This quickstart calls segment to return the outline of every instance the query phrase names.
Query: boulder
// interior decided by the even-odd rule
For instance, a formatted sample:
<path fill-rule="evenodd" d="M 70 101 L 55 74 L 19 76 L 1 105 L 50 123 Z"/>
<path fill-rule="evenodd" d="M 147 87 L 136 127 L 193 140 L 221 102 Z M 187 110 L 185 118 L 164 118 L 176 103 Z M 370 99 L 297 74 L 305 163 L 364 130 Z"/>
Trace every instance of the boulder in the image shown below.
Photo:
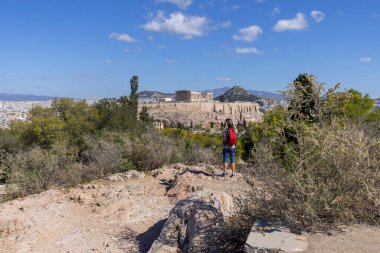
<path fill-rule="evenodd" d="M 168 247 L 180 250 L 180 252 L 218 252 L 218 224 L 220 224 L 220 217 L 224 217 L 219 210 L 211 204 L 199 199 L 186 199 L 178 202 L 172 210 L 157 240 L 153 244 L 149 252 L 151 253 L 164 252 L 163 250 Z"/>

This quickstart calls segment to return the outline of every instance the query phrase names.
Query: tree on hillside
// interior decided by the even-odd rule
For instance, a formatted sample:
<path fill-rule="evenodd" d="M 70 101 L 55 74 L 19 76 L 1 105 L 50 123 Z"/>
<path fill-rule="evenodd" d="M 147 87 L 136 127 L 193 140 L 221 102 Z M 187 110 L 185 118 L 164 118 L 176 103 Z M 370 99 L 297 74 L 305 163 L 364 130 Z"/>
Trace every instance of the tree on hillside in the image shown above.
<path fill-rule="evenodd" d="M 131 91 L 129 99 L 129 104 L 131 111 L 132 116 L 136 118 L 134 119 L 137 119 L 138 109 L 138 93 L 137 95 L 138 89 L 138 78 L 137 76 L 133 76 L 130 81 L 130 85 Z"/>
<path fill-rule="evenodd" d="M 139 114 L 139 117 L 140 121 L 147 122 L 145 123 L 151 122 L 151 119 L 148 112 L 148 108 L 145 106 L 143 106 Z"/>
<path fill-rule="evenodd" d="M 53 99 L 51 108 L 34 107 L 29 111 L 28 120 L 27 122 L 13 122 L 11 126 L 12 131 L 21 144 L 30 145 L 36 144 L 44 148 L 49 148 L 52 144 L 66 140 L 78 147 L 83 144 L 84 136 L 90 134 L 94 134 L 97 129 L 99 117 L 98 112 L 94 106 L 88 106 L 84 100 L 78 101 L 69 98 Z"/>
<path fill-rule="evenodd" d="M 339 88 L 340 84 L 339 83 L 334 87 L 330 89 L 326 89 L 323 84 L 316 82 L 316 76 L 307 74 L 300 74 L 289 86 L 285 94 L 286 99 L 289 105 L 288 111 L 288 115 L 291 120 L 305 120 L 311 122 L 319 122 L 323 116 L 323 111 L 324 105 L 329 96 L 333 94 L 335 90 Z"/>
<path fill-rule="evenodd" d="M 103 99 L 99 101 L 96 105 L 99 112 L 100 117 L 100 121 L 99 128 L 106 128 L 114 130 L 126 131 L 135 129 L 137 124 L 138 116 L 138 76 L 133 76 L 130 81 L 130 96 L 122 96 L 118 99 Z"/>
<path fill-rule="evenodd" d="M 358 91 L 353 89 L 343 92 L 337 92 L 331 95 L 327 100 L 325 107 L 325 112 L 337 117 L 347 117 L 352 119 L 355 118 L 362 118 L 366 116 L 370 112 L 374 109 L 374 101 L 370 98 L 368 94 L 364 95 Z"/>
<path fill-rule="evenodd" d="M 68 137 L 64 130 L 65 129 L 65 125 L 58 115 L 56 115 L 52 109 L 39 107 L 35 107 L 31 109 L 28 117 L 29 121 L 13 121 L 11 124 L 11 131 L 18 141 L 18 142 L 28 146 L 34 145 L 38 145 L 44 148 L 48 148 L 54 143 L 62 141 Z"/>

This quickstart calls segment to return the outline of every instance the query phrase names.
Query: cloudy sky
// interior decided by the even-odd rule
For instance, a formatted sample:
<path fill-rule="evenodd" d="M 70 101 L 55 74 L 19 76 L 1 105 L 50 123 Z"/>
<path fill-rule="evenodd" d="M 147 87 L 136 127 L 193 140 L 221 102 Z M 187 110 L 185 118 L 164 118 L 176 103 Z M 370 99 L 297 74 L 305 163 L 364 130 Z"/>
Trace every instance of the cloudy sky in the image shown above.
<path fill-rule="evenodd" d="M 343 1 L 315 0 L 133 0 L 0 0 L 0 93 L 26 93 L 78 97 L 116 97 L 129 93 L 129 80 L 132 75 L 140 76 L 140 90 L 174 91 L 178 89 L 202 90 L 239 84 L 245 88 L 268 91 L 281 91 L 300 73 L 306 72 L 318 75 L 319 81 L 331 86 L 340 81 L 345 88 L 354 88 L 375 97 L 380 97 L 380 0 L 347 0 Z"/>

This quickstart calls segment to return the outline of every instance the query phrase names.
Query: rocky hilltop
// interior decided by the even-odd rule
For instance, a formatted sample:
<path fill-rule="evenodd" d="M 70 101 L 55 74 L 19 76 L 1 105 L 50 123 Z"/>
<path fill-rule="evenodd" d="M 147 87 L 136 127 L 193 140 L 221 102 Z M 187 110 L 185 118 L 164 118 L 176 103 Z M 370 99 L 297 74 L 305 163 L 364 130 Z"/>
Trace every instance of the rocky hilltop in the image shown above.
<path fill-rule="evenodd" d="M 67 189 L 54 189 L 38 194 L 0 204 L 0 252 L 148 252 L 152 246 L 151 252 L 167 252 L 161 250 L 170 249 L 175 252 L 181 248 L 187 248 L 193 252 L 203 252 L 196 250 L 207 245 L 202 236 L 210 232 L 208 228 L 200 228 L 199 224 L 206 222 L 210 210 L 220 214 L 227 214 L 232 211 L 233 205 L 230 192 L 238 193 L 242 191 L 246 185 L 242 177 L 229 178 L 219 177 L 221 171 L 212 165 L 187 166 L 178 164 L 156 170 L 147 175 L 141 172 L 134 171 L 110 176 L 104 179 Z M 187 238 L 190 233 L 194 241 Z M 159 236 L 160 240 L 153 243 Z M 188 223 L 182 223 L 186 219 Z"/>
<path fill-rule="evenodd" d="M 106 178 L 70 188 L 59 188 L 0 204 L 0 252 L 117 252 L 148 252 L 152 253 L 189 252 L 226 252 L 221 249 L 218 240 L 220 233 L 218 225 L 232 215 L 236 209 L 235 200 L 242 198 L 249 187 L 241 173 L 233 178 L 220 176 L 221 171 L 218 167 L 202 164 L 195 166 L 176 164 L 147 173 L 132 171 L 112 175 Z M 370 227 L 350 227 L 345 229 L 346 233 L 339 232 L 329 236 L 325 234 L 307 235 L 310 242 L 309 253 L 323 252 L 330 253 L 378 252 L 380 231 Z"/>
<path fill-rule="evenodd" d="M 143 91 L 138 93 L 140 99 L 155 99 L 158 101 L 163 98 L 166 97 L 175 98 L 175 93 L 165 93 L 158 91 Z M 247 91 L 251 94 L 261 98 L 267 98 L 279 100 L 284 100 L 284 96 L 282 94 L 278 93 L 263 91 L 247 89 Z M 231 87 L 221 87 L 223 88 L 219 88 L 204 90 L 201 92 L 212 92 L 215 98 L 223 94 L 227 91 L 231 89 Z"/>
<path fill-rule="evenodd" d="M 204 128 L 211 129 L 220 129 L 221 123 L 227 119 L 225 118 L 230 118 L 237 122 L 243 124 L 243 122 L 256 122 L 262 120 L 262 114 L 259 110 L 259 106 L 257 103 L 245 102 L 228 103 L 216 102 L 184 102 L 174 103 L 176 102 L 168 103 L 153 103 L 145 104 L 151 117 L 156 120 L 163 121 L 167 125 L 175 125 L 179 124 L 189 128 L 191 124 L 196 125 L 200 125 Z"/>
<path fill-rule="evenodd" d="M 223 94 L 214 98 L 215 100 L 223 102 L 227 101 L 230 102 L 238 102 L 236 101 L 245 102 L 257 102 L 260 98 L 254 95 L 253 95 L 246 90 L 240 86 L 237 85 L 232 88 L 228 90 Z"/>

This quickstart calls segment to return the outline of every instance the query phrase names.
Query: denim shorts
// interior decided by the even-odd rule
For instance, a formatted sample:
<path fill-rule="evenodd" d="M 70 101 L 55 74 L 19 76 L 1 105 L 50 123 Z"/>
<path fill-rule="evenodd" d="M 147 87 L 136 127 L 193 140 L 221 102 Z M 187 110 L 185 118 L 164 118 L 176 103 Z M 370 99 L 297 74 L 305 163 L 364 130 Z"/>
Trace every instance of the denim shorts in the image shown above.
<path fill-rule="evenodd" d="M 235 160 L 236 148 L 232 148 L 224 147 L 223 150 L 223 163 L 227 163 L 228 161 L 228 155 L 230 159 L 230 163 L 235 163 Z"/>

